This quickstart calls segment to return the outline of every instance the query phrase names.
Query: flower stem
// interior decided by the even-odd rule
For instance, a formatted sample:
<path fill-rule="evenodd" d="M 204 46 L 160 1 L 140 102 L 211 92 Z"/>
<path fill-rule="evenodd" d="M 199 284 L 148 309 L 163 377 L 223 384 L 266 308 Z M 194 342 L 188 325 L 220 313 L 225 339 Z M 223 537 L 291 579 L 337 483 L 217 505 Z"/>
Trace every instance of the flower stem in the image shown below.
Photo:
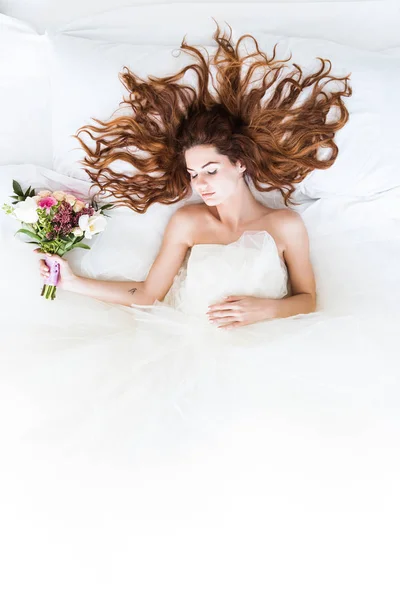
<path fill-rule="evenodd" d="M 42 297 L 43 295 L 45 299 L 49 299 L 54 300 L 56 296 L 56 286 L 52 285 L 49 285 L 45 284 L 42 289 L 41 294 Z"/>

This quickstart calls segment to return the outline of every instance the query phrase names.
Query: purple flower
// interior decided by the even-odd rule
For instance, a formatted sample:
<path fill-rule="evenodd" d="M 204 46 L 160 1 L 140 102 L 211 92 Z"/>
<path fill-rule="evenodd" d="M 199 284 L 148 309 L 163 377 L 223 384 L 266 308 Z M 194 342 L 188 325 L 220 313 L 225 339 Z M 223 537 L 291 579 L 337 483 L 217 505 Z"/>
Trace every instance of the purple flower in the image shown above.
<path fill-rule="evenodd" d="M 55 235 L 68 235 L 74 228 L 78 227 L 78 222 L 80 217 L 85 214 L 92 216 L 94 213 L 94 207 L 85 207 L 79 212 L 74 212 L 73 208 L 67 201 L 61 201 L 51 221 L 52 230 Z"/>

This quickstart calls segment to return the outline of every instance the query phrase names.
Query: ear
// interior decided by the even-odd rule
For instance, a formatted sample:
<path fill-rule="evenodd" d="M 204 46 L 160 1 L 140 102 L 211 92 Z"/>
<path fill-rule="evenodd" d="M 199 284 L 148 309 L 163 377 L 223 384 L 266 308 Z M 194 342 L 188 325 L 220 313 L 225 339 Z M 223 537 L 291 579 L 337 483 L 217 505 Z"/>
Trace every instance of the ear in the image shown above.
<path fill-rule="evenodd" d="M 244 172 L 246 169 L 246 167 L 242 161 L 238 160 L 236 162 L 236 166 L 238 167 L 240 172 Z"/>

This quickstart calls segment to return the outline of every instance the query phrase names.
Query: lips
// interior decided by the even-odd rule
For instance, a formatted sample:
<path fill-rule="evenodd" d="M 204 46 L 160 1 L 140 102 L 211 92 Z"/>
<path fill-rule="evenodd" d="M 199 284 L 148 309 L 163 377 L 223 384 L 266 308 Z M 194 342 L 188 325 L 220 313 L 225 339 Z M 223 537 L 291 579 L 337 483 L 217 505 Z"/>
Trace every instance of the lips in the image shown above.
<path fill-rule="evenodd" d="M 203 199 L 205 197 L 207 198 L 215 194 L 214 193 L 214 192 L 210 193 L 203 193 L 202 195 Z"/>

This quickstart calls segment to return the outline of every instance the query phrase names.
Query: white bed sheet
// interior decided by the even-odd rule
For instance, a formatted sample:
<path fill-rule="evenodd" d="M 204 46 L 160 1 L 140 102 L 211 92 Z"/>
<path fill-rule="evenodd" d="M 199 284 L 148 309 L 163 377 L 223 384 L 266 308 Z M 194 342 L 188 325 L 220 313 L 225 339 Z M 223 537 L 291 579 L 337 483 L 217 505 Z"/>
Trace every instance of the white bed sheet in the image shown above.
<path fill-rule="evenodd" d="M 356 598 L 397 600 L 400 590 L 397 576 L 400 486 L 399 472 L 400 450 L 400 377 L 393 369 L 392 376 L 398 384 L 399 395 L 382 396 L 382 402 L 365 405 L 361 396 L 349 406 L 316 404 L 292 408 L 292 413 L 271 420 L 267 428 L 247 427 L 245 416 L 237 432 L 221 426 L 219 438 L 209 446 L 185 447 L 191 428 L 178 415 L 156 443 L 158 452 L 144 444 L 136 458 L 113 451 L 96 455 L 89 448 L 97 421 L 111 419 L 123 439 L 127 434 L 127 426 L 107 407 L 94 407 L 93 418 L 68 424 L 84 432 L 88 448 L 60 448 L 42 407 L 30 406 L 30 414 L 17 414 L 12 398 L 1 398 L 0 443 L 3 572 L 0 586 L 7 600 L 30 598 L 69 600 L 122 598 L 195 600 L 229 598 L 335 600 Z M 395 329 L 400 327 L 400 187 L 372 198 L 323 198 L 305 203 L 300 210 L 309 231 L 321 305 L 329 311 L 353 311 L 384 314 Z M 1 255 L 2 295 L 11 284 L 24 295 L 9 318 L 16 319 L 25 306 L 31 312 L 50 309 L 38 296 L 40 284 L 32 248 L 13 239 L 11 219 L 0 216 L 2 242 L 9 244 L 9 256 Z M 0 168 L 0 197 L 9 195 L 12 177 L 23 185 L 61 187 L 83 192 L 87 184 L 34 165 L 11 165 Z M 121 248 L 133 230 L 138 236 L 131 253 L 138 252 L 132 271 L 142 268 L 146 253 L 160 241 L 162 220 L 166 221 L 173 207 L 158 207 L 160 227 L 145 250 L 141 242 L 152 229 L 144 216 L 133 215 L 122 235 Z M 107 242 L 107 231 L 89 253 L 77 252 L 71 262 L 86 272 L 101 273 L 106 255 L 100 241 Z M 32 278 L 21 282 L 13 268 L 22 260 L 32 262 Z M 30 428 L 39 417 L 44 427 L 39 445 L 29 437 Z M 339 286 L 347 271 L 354 273 L 356 294 Z M 377 279 L 375 289 L 362 289 L 364 270 Z M 34 339 L 31 348 L 21 348 L 21 364 L 34 350 Z M 116 275 L 119 267 L 111 260 L 106 269 L 109 276 Z M 127 213 L 113 216 L 115 227 L 126 221 Z M 57 406 L 56 413 L 70 415 L 69 407 Z M 397 362 L 398 347 L 393 347 L 393 365 Z"/>

